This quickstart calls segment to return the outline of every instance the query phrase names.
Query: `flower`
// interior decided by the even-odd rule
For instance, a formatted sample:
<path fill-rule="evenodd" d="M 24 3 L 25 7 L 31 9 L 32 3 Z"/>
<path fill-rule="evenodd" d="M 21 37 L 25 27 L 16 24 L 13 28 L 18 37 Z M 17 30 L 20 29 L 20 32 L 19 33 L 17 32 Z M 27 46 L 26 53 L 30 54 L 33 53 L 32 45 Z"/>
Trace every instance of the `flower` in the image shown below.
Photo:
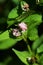
<path fill-rule="evenodd" d="M 21 35 L 21 34 L 18 29 L 13 29 L 13 36 L 16 36 L 17 37 Z"/>
<path fill-rule="evenodd" d="M 32 59 L 31 57 L 28 57 L 26 58 L 29 63 L 31 63 Z"/>
<path fill-rule="evenodd" d="M 13 36 L 16 36 L 17 37 L 20 36 L 22 34 L 22 32 L 25 32 L 27 30 L 27 25 L 24 22 L 19 23 L 18 26 L 19 28 L 18 29 L 16 28 L 12 30 L 12 34 L 13 34 Z M 21 30 L 19 31 L 19 30 Z M 21 32 L 20 32 L 21 31 Z"/>
<path fill-rule="evenodd" d="M 22 10 L 27 11 L 29 11 L 29 6 L 26 2 L 23 6 L 22 4 Z"/>
<path fill-rule="evenodd" d="M 22 22 L 18 24 L 19 28 L 23 31 L 26 31 L 27 29 L 27 25 L 23 22 Z"/>
<path fill-rule="evenodd" d="M 30 62 L 31 58 L 31 57 L 29 57 L 28 59 Z"/>

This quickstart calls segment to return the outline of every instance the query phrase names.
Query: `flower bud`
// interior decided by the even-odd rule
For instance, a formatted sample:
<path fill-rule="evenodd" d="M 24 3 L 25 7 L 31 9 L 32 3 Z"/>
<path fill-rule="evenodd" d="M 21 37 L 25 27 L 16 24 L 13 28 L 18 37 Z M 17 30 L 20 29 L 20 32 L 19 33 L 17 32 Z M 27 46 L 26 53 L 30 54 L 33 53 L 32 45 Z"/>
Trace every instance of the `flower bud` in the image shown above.
<path fill-rule="evenodd" d="M 29 11 L 29 4 L 27 4 L 27 3 L 23 1 L 21 5 L 22 10 L 25 11 Z"/>
<path fill-rule="evenodd" d="M 17 37 L 21 35 L 21 34 L 18 29 L 13 29 L 13 36 L 16 36 Z"/>
<path fill-rule="evenodd" d="M 27 25 L 23 22 L 22 22 L 18 24 L 19 28 L 23 31 L 26 31 L 27 29 Z"/>

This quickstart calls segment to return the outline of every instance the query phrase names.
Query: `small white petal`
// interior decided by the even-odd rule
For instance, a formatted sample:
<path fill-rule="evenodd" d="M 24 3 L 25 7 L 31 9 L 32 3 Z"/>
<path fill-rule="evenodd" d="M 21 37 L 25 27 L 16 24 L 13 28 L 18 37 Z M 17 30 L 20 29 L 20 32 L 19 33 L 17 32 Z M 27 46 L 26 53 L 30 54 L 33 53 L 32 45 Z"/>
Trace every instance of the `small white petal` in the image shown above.
<path fill-rule="evenodd" d="M 31 57 L 28 57 L 29 62 L 31 59 Z"/>

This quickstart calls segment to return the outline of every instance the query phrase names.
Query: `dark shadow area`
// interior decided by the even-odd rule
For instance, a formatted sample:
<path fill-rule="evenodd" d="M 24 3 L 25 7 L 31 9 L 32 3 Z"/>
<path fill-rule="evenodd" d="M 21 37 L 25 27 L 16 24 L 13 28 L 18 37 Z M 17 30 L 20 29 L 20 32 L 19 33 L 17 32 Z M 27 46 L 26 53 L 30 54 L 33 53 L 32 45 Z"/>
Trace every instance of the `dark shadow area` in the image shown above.
<path fill-rule="evenodd" d="M 26 42 L 25 42 L 22 40 L 18 42 L 17 43 L 13 48 L 14 48 L 19 51 L 23 51 L 27 50 L 27 47 Z"/>
<path fill-rule="evenodd" d="M 43 11 L 43 6 L 36 5 L 35 11 L 38 13 L 41 13 L 42 15 Z"/>
<path fill-rule="evenodd" d="M 12 56 L 12 60 L 6 64 L 9 65 L 25 65 L 25 64 L 21 62 L 21 61 L 14 52 L 10 49 L 8 50 L 0 50 L 0 62 L 4 63 L 3 62 L 7 59 L 6 58 L 10 56 L 11 58 Z"/>
<path fill-rule="evenodd" d="M 9 55 L 14 59 L 12 61 L 7 64 L 9 65 L 25 65 L 25 64 L 21 62 L 21 61 L 13 51 L 12 52 L 11 50 Z"/>
<path fill-rule="evenodd" d="M 7 23 L 2 23 L 4 24 L 0 24 L 0 31 L 5 31 L 7 28 Z"/>
<path fill-rule="evenodd" d="M 38 34 L 40 37 L 43 33 L 43 21 L 38 27 Z"/>
<path fill-rule="evenodd" d="M 28 39 L 27 38 L 28 42 L 28 43 L 30 46 L 31 47 L 33 43 L 33 41 L 32 41 Z"/>

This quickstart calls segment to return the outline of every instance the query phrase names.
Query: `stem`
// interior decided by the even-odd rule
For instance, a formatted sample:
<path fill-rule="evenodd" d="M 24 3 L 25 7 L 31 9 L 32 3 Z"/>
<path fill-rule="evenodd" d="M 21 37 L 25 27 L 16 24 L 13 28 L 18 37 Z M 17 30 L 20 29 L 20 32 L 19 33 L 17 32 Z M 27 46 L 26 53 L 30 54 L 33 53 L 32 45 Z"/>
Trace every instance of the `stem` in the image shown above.
<path fill-rule="evenodd" d="M 26 41 L 27 47 L 30 53 L 32 54 L 32 52 L 29 44 L 28 43 L 27 38 Z"/>
<path fill-rule="evenodd" d="M 27 45 L 28 50 L 32 55 L 32 52 L 27 40 L 27 39 L 23 33 L 23 38 Z"/>
<path fill-rule="evenodd" d="M 35 55 L 35 56 L 37 60 L 37 62 L 39 62 L 39 58 L 40 58 L 38 54 Z"/>

